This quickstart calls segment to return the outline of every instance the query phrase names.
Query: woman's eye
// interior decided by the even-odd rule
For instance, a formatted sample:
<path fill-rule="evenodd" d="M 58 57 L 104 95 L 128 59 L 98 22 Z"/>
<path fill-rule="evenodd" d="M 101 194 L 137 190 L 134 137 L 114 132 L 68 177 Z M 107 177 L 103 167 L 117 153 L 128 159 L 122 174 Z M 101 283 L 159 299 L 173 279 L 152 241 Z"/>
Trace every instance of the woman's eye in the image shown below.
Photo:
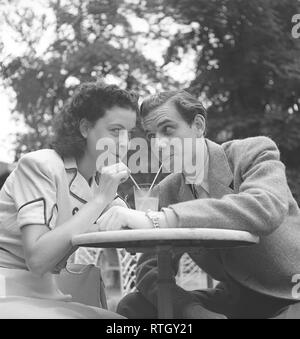
<path fill-rule="evenodd" d="M 133 139 L 135 135 L 135 131 L 129 131 L 128 134 L 128 139 L 131 140 Z"/>
<path fill-rule="evenodd" d="M 155 138 L 156 134 L 155 136 L 155 133 L 147 133 L 147 139 L 150 140 L 154 138 Z"/>
<path fill-rule="evenodd" d="M 117 129 L 112 129 L 111 132 L 113 132 L 113 133 L 118 135 L 120 133 L 120 129 L 116 128 Z"/>

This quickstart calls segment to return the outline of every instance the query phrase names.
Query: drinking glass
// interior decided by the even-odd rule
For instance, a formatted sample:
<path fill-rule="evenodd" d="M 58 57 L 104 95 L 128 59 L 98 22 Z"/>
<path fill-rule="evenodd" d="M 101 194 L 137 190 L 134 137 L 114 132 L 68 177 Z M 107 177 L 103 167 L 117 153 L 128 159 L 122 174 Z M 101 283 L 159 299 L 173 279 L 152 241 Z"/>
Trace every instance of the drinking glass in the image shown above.
<path fill-rule="evenodd" d="M 154 186 L 150 191 L 151 184 L 141 184 L 139 189 L 136 187 L 134 187 L 134 191 L 135 207 L 136 210 L 147 212 L 149 209 L 153 211 L 158 211 L 159 201 L 159 191 L 157 186 Z"/>

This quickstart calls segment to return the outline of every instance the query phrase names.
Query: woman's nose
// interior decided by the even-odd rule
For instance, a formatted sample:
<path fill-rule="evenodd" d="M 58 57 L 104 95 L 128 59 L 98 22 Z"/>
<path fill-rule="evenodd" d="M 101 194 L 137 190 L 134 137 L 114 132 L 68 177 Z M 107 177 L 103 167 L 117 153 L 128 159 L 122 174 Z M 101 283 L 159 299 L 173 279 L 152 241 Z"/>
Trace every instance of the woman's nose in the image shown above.
<path fill-rule="evenodd" d="M 128 131 L 126 130 L 120 132 L 118 140 L 118 144 L 120 148 L 128 148 L 129 144 L 129 140 Z"/>
<path fill-rule="evenodd" d="M 156 147 L 159 149 L 164 149 L 168 146 L 168 142 L 169 143 L 167 138 L 165 137 L 156 136 Z"/>
<path fill-rule="evenodd" d="M 127 130 L 125 130 L 120 132 L 118 140 L 117 139 L 118 149 L 119 157 L 122 158 L 123 158 L 128 151 L 129 147 L 130 147 L 130 143 Z"/>

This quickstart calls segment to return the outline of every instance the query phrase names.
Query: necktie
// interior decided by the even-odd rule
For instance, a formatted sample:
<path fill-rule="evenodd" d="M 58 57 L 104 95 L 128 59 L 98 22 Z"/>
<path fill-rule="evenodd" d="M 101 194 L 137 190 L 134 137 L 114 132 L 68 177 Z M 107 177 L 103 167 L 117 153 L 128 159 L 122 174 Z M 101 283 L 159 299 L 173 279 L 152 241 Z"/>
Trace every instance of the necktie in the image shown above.
<path fill-rule="evenodd" d="M 190 185 L 193 195 L 195 199 L 202 199 L 209 198 L 209 195 L 203 187 L 199 185 L 195 186 L 197 185 Z"/>

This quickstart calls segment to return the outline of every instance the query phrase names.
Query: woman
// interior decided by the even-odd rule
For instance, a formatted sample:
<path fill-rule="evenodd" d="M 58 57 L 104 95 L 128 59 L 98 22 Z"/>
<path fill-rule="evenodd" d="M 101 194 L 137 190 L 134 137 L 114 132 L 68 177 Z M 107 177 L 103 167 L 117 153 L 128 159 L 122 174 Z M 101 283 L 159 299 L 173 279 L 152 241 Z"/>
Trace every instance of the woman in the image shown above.
<path fill-rule="evenodd" d="M 71 242 L 73 236 L 81 233 L 98 230 L 95 223 L 102 213 L 112 202 L 116 202 L 116 194 L 119 184 L 128 179 L 129 169 L 122 163 L 111 165 L 100 169 L 95 167 L 100 153 L 96 150 L 97 141 L 103 137 L 118 143 L 120 131 L 129 131 L 135 127 L 138 107 L 137 98 L 132 94 L 113 85 L 108 86 L 102 83 L 88 83 L 81 85 L 61 114 L 59 115 L 54 129 L 55 133 L 52 148 L 30 153 L 22 157 L 17 166 L 7 180 L 0 193 L 0 318 L 113 318 L 118 316 L 111 312 L 72 302 L 68 296 L 62 294 L 55 285 L 54 274 L 66 266 L 66 261 L 74 251 Z M 98 181 L 96 176 L 97 170 L 102 172 Z"/>

